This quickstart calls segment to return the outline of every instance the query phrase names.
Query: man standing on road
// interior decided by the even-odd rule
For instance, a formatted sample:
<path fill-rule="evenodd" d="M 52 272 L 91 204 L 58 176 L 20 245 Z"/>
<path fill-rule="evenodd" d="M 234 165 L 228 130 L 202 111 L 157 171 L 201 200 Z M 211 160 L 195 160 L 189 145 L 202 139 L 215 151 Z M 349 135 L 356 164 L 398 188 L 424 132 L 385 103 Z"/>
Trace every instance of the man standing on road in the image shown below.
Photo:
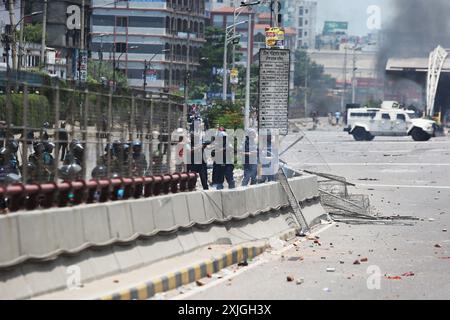
<path fill-rule="evenodd" d="M 234 149 L 231 141 L 224 129 L 225 128 L 220 128 L 218 133 L 215 138 L 214 145 L 214 151 L 213 184 L 215 184 L 217 190 L 220 190 L 224 188 L 223 184 L 226 178 L 229 189 L 235 189 L 234 172 L 234 156 L 233 158 Z"/>
<path fill-rule="evenodd" d="M 258 152 L 257 147 L 257 132 L 253 129 L 247 129 L 243 150 L 244 154 L 244 176 L 242 182 L 242 186 L 247 186 L 249 183 L 254 186 L 257 182 L 257 156 Z"/>
<path fill-rule="evenodd" d="M 59 152 L 61 155 L 60 160 L 63 161 L 64 161 L 68 144 L 68 134 L 65 128 L 66 124 L 65 122 L 62 122 L 60 127 L 56 134 L 58 134 L 56 138 L 59 143 Z"/>
<path fill-rule="evenodd" d="M 336 125 L 339 126 L 340 116 L 341 118 L 341 114 L 338 110 L 336 113 L 335 111 Z"/>

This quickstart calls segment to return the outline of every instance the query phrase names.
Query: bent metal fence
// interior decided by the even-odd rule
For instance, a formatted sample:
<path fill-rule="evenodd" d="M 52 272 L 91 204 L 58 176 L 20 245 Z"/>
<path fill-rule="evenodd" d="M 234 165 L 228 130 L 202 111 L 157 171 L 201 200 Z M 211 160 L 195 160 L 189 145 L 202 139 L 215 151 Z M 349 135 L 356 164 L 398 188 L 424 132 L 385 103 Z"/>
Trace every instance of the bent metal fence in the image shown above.
<path fill-rule="evenodd" d="M 173 179 L 173 173 L 183 170 L 175 164 L 174 149 L 178 141 L 172 141 L 171 134 L 183 124 L 183 101 L 181 97 L 162 93 L 152 93 L 128 89 L 119 91 L 112 88 L 96 87 L 82 88 L 70 87 L 64 82 L 55 82 L 48 85 L 41 84 L 11 83 L 5 92 L 0 92 L 0 201 L 5 208 L 4 196 L 20 199 L 17 195 L 20 188 L 26 197 L 28 205 L 17 205 L 17 201 L 7 206 L 14 211 L 18 208 L 46 207 L 44 194 L 65 190 L 75 198 L 75 204 L 80 198 L 75 191 L 81 189 L 73 181 L 84 181 L 83 194 L 96 183 L 88 181 L 92 178 L 98 182 L 97 187 L 106 186 L 113 189 L 118 185 L 138 186 L 141 178 L 148 186 L 159 175 L 163 181 Z M 39 192 L 28 185 L 39 184 Z M 133 187 L 133 193 L 137 195 L 139 188 Z M 40 200 L 36 202 L 34 198 L 38 193 Z M 66 183 L 72 183 L 70 189 Z M 155 193 L 147 190 L 147 194 Z M 87 195 L 86 202 L 91 199 Z M 116 197 L 113 192 L 110 197 Z"/>

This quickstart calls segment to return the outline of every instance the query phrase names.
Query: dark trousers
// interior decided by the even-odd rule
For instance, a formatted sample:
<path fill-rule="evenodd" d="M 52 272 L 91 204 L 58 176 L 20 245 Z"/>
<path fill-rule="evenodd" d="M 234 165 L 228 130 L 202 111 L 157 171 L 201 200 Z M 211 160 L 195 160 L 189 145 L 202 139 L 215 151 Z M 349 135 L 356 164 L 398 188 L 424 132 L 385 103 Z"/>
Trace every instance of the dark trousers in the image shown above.
<path fill-rule="evenodd" d="M 188 165 L 188 171 L 190 172 L 194 172 L 199 174 L 202 186 L 204 190 L 208 190 L 209 188 L 208 184 L 207 171 L 207 165 L 205 164 L 191 164 L 193 165 Z"/>
<path fill-rule="evenodd" d="M 244 177 L 242 181 L 242 186 L 247 186 L 249 183 L 249 181 L 251 185 L 255 185 L 257 182 L 257 165 L 255 164 L 244 164 Z"/>
<path fill-rule="evenodd" d="M 61 157 L 60 158 L 61 161 L 64 161 L 66 152 L 67 144 L 63 143 L 59 144 L 59 152 Z"/>
<path fill-rule="evenodd" d="M 225 180 L 225 178 L 227 182 L 230 189 L 234 189 L 236 187 L 235 184 L 233 173 L 234 169 L 234 165 L 230 164 L 221 165 L 219 164 L 214 164 L 214 168 L 216 172 L 216 176 L 214 180 L 217 189 L 219 190 L 224 188 L 223 184 Z"/>

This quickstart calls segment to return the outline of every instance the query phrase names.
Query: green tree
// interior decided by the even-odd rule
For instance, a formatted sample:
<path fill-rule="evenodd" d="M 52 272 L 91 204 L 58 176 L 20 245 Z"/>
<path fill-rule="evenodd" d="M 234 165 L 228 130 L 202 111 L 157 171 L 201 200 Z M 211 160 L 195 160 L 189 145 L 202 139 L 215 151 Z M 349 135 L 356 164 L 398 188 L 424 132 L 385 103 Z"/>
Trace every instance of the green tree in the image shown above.
<path fill-rule="evenodd" d="M 102 78 L 106 79 L 108 81 L 113 80 L 114 76 L 114 71 L 113 67 L 112 62 L 108 61 L 101 61 L 103 62 L 98 61 L 90 60 L 88 66 L 88 84 L 101 84 Z M 116 69 L 115 77 L 116 77 L 117 86 L 123 88 L 128 88 L 128 82 L 127 78 L 124 73 Z"/>
<path fill-rule="evenodd" d="M 42 23 L 36 23 L 34 24 L 26 24 L 24 27 L 24 34 L 23 32 L 24 37 L 24 41 L 28 43 L 41 43 L 42 39 Z"/>

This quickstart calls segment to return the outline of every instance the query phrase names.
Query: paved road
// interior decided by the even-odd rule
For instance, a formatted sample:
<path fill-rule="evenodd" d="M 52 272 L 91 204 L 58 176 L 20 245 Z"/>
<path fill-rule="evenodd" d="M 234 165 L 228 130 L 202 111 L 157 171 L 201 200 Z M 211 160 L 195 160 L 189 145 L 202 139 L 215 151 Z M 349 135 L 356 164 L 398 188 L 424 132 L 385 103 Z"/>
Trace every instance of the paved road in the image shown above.
<path fill-rule="evenodd" d="M 412 226 L 349 225 L 341 223 L 325 226 L 326 230 L 319 234 L 321 246 L 309 240 L 304 240 L 278 254 L 265 253 L 260 259 L 243 268 L 229 281 L 211 281 L 208 285 L 194 289 L 185 297 L 192 299 L 450 299 L 450 239 L 448 230 L 450 226 L 450 139 L 446 137 L 436 138 L 426 143 L 417 143 L 408 137 L 391 137 L 377 138 L 372 142 L 357 142 L 345 133 L 335 129 L 331 131 L 306 131 L 307 137 L 284 157 L 293 167 L 312 169 L 344 176 L 359 186 L 349 191 L 369 195 L 376 212 L 385 215 L 405 215 L 423 218 Z M 303 285 L 285 281 L 287 276 L 304 280 Z M 295 136 L 289 136 L 282 143 L 286 145 L 295 140 Z M 367 261 L 355 266 L 353 261 L 367 257 Z M 327 268 L 335 268 L 335 272 L 327 272 Z M 401 276 L 412 271 L 412 276 Z"/>

